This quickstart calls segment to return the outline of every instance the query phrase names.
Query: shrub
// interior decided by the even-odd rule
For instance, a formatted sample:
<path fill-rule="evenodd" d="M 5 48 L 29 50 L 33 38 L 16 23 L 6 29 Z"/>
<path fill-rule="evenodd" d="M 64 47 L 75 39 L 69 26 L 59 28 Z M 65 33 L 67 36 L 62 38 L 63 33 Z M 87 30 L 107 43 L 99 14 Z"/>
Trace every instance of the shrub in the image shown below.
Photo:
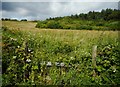
<path fill-rule="evenodd" d="M 60 24 L 59 22 L 54 21 L 50 21 L 47 23 L 47 27 L 53 29 L 62 29 L 63 28 Z"/>
<path fill-rule="evenodd" d="M 109 24 L 111 30 L 120 30 L 120 22 L 113 22 Z"/>
<path fill-rule="evenodd" d="M 85 25 L 81 25 L 78 29 L 83 29 L 88 30 L 92 30 L 92 26 Z"/>
<path fill-rule="evenodd" d="M 104 23 L 103 22 L 99 22 L 95 25 L 98 26 L 104 26 Z"/>
<path fill-rule="evenodd" d="M 27 19 L 21 19 L 21 21 L 27 21 Z"/>
<path fill-rule="evenodd" d="M 47 28 L 46 22 L 47 23 L 46 21 L 38 21 L 38 22 L 35 27 L 38 28 Z"/>

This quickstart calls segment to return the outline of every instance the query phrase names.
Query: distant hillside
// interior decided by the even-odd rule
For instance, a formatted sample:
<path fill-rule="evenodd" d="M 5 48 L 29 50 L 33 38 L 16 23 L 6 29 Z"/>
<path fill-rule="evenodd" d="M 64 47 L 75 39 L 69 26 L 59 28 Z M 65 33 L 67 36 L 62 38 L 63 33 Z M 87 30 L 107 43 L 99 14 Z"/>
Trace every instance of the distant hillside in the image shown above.
<path fill-rule="evenodd" d="M 43 21 L 38 21 L 37 25 L 35 26 L 38 28 L 43 28 L 58 29 L 70 29 L 85 30 L 119 30 L 119 25 L 120 15 L 119 17 L 120 13 L 120 10 L 112 9 L 105 9 L 107 10 L 103 10 L 100 12 L 91 11 L 86 14 L 82 14 L 84 13 L 77 15 L 77 14 L 69 16 L 61 17 L 50 18 Z"/>

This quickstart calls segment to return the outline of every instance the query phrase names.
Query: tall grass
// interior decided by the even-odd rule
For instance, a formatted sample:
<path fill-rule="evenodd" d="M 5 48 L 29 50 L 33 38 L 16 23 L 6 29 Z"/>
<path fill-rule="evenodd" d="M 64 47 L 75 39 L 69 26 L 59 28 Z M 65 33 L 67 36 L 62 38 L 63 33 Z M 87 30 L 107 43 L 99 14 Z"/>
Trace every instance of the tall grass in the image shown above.
<path fill-rule="evenodd" d="M 3 24 L 3 25 L 8 27 L 11 29 L 3 29 L 3 42 L 6 46 L 3 46 L 3 56 L 2 54 L 3 62 L 3 84 L 5 85 L 10 84 L 14 85 L 15 84 L 21 85 L 19 84 L 25 84 L 30 85 L 28 84 L 51 85 L 81 85 L 81 84 L 85 85 L 106 84 L 118 84 L 120 80 L 119 79 L 119 75 L 118 75 L 120 71 L 119 65 L 119 61 L 118 36 L 118 32 L 120 31 L 99 31 L 91 30 L 93 31 L 81 30 L 63 30 L 57 29 L 59 30 L 49 29 L 43 29 L 41 30 L 36 28 L 32 29 L 27 28 L 28 25 L 21 22 L 13 27 L 15 25 L 11 23 L 13 25 Z M 94 78 L 93 76 L 92 57 L 92 47 L 97 44 L 96 68 L 95 69 L 96 75 Z M 64 63 L 66 68 L 54 66 L 56 62 L 59 63 Z M 50 62 L 52 63 L 53 67 L 48 67 L 45 65 L 49 62 Z M 20 24 L 26 27 L 23 28 L 25 29 L 17 29 Z M 26 62 L 26 60 L 31 60 L 30 62 Z M 27 72 L 27 77 L 26 75 Z"/>

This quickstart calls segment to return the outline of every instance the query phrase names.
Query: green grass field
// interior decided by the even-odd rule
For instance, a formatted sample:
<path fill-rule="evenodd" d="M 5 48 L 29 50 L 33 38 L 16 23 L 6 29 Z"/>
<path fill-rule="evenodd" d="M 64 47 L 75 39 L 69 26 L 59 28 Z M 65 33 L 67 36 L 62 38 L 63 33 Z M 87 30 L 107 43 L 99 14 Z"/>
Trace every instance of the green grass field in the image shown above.
<path fill-rule="evenodd" d="M 2 42 L 0 45 L 2 46 L 2 67 L 3 79 L 2 81 L 3 85 L 20 85 L 24 84 L 29 85 L 33 84 L 42 85 L 104 85 L 102 84 L 109 85 L 116 85 L 120 83 L 120 74 L 119 76 L 120 71 L 120 67 L 119 61 L 120 63 L 119 50 L 119 34 L 118 36 L 119 31 L 111 31 L 79 30 L 75 30 L 47 29 L 43 29 L 35 28 L 36 22 L 21 22 L 7 21 L 3 21 L 2 24 L 3 27 Z M 93 48 L 95 46 L 97 46 L 97 51 L 96 58 L 95 63 L 96 61 L 96 66 L 94 67 L 92 62 Z M 58 64 L 62 66 L 56 66 L 55 63 L 60 63 Z"/>

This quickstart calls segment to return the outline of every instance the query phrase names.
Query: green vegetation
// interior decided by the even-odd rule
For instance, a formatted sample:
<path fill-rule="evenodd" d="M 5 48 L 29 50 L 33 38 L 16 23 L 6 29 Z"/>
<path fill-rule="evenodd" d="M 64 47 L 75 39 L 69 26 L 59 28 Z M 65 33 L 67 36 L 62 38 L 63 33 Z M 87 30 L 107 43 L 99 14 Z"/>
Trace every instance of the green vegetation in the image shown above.
<path fill-rule="evenodd" d="M 71 31 L 64 30 L 46 29 L 48 30 L 40 29 L 18 29 L 17 26 L 21 25 L 25 27 L 24 25 L 28 25 L 24 22 L 16 22 L 16 25 L 12 25 L 12 24 L 11 20 L 10 22 L 3 22 L 3 26 L 7 26 L 2 28 L 3 32 L 2 39 L 2 70 L 2 82 L 3 86 L 10 85 L 118 85 L 120 82 L 120 59 L 119 54 L 120 50 L 118 38 L 118 32 L 120 31 L 96 31 L 74 30 L 69 30 Z M 97 52 L 96 63 L 97 67 L 93 68 L 92 63 L 92 47 L 97 44 Z M 96 75 L 94 77 L 93 74 L 94 74 L 93 70 L 95 70 Z M 59 26 L 57 23 L 53 26 L 57 27 Z M 7 27 L 8 26 L 12 29 L 8 29 Z M 83 26 L 84 29 L 87 26 Z M 13 26 L 13 27 L 12 28 L 9 26 Z M 56 63 L 58 63 L 57 67 Z M 49 28 L 51 25 L 50 23 Z M 14 21 L 13 24 L 15 24 Z M 61 66 L 59 64 L 60 62 Z M 51 65 L 52 62 L 52 67 Z"/>
<path fill-rule="evenodd" d="M 119 10 L 106 9 L 99 12 L 90 12 L 86 14 L 73 15 L 64 17 L 60 17 L 45 19 L 47 20 L 37 22 L 35 21 L 30 22 L 24 19 L 20 21 L 8 19 L 2 20 L 2 42 L 0 42 L 0 46 L 2 46 L 2 86 L 13 85 L 28 85 L 26 86 L 33 85 L 62 85 L 66 86 L 77 85 L 119 85 L 120 83 L 120 58 L 119 54 L 120 52 L 120 48 L 119 41 L 120 41 L 118 33 L 120 32 L 119 29 L 120 25 L 119 24 L 119 19 L 120 19 L 118 15 L 120 14 Z M 97 31 L 101 29 L 103 31 Z"/>
<path fill-rule="evenodd" d="M 43 28 L 58 29 L 68 29 L 83 30 L 120 30 L 120 21 L 119 23 L 120 17 L 120 11 L 115 9 L 114 10 L 110 9 L 105 9 L 107 10 L 103 10 L 100 12 L 93 12 L 95 11 L 91 12 L 91 11 L 86 14 L 82 14 L 84 13 L 77 15 L 78 14 L 69 16 L 62 17 L 50 18 L 43 21 L 39 21 L 36 26 L 38 28 Z"/>

